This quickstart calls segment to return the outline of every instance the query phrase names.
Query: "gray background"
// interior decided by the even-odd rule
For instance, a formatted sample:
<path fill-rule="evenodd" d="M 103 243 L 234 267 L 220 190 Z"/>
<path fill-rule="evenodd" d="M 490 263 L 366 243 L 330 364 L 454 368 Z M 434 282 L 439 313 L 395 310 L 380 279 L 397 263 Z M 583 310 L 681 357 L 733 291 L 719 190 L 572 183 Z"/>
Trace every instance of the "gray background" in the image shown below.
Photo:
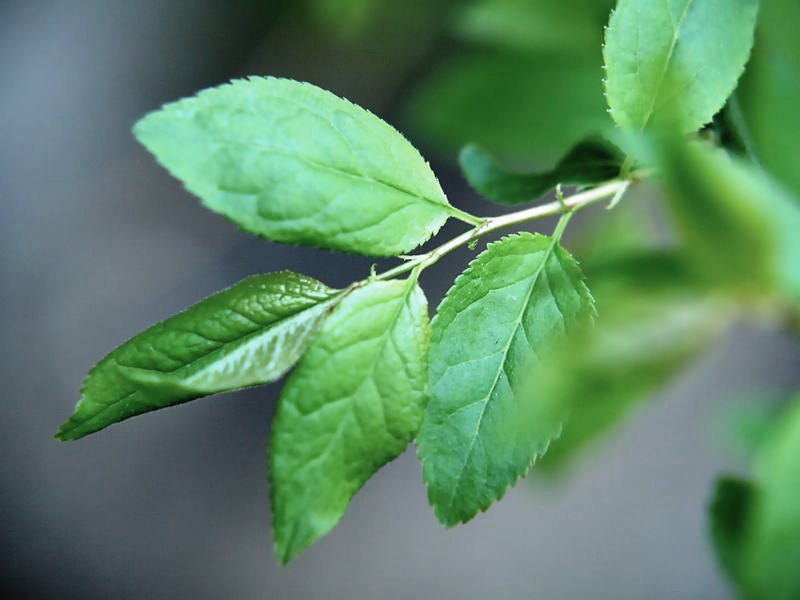
<path fill-rule="evenodd" d="M 370 261 L 275 245 L 251 238 L 200 207 L 134 143 L 128 129 L 139 116 L 165 102 L 243 74 L 275 74 L 310 80 L 371 108 L 393 123 L 405 93 L 441 42 L 421 36 L 419 48 L 398 56 L 337 47 L 282 15 L 280 3 L 140 0 L 0 2 L 0 159 L 3 410 L 0 423 L 2 584 L 14 597 L 105 598 L 727 598 L 730 593 L 709 553 L 704 512 L 714 476 L 736 466 L 712 436 L 713 422 L 732 397 L 766 383 L 775 391 L 797 387 L 800 350 L 797 342 L 755 324 L 744 324 L 557 482 L 531 478 L 470 524 L 446 532 L 437 525 L 427 504 L 413 450 L 382 470 L 357 496 L 334 532 L 285 568 L 278 567 L 271 551 L 264 451 L 278 385 L 203 400 L 135 419 L 76 443 L 60 444 L 50 437 L 71 410 L 86 370 L 109 350 L 143 328 L 250 273 L 291 268 L 340 286 L 365 274 Z M 469 253 L 464 251 L 424 275 L 423 284 L 434 307 Z M 449 195 L 482 212 L 450 165 L 434 164 Z"/>

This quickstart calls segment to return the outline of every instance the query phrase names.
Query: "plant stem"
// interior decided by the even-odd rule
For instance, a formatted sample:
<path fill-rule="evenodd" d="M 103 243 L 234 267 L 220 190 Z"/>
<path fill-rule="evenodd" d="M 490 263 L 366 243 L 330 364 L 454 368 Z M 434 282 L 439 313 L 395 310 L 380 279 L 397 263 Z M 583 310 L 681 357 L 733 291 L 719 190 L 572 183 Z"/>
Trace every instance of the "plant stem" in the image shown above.
<path fill-rule="evenodd" d="M 371 278 L 375 280 L 388 280 L 415 269 L 418 272 L 434 263 L 457 248 L 468 244 L 492 232 L 511 226 L 558 214 L 571 213 L 584 207 L 606 199 L 621 196 L 631 183 L 626 180 L 615 180 L 599 186 L 550 203 L 537 206 L 520 211 L 500 216 L 481 219 L 475 228 L 467 231 L 426 253 L 412 256 L 404 263 Z M 566 225 L 566 219 L 558 223 L 559 230 L 558 238 Z"/>

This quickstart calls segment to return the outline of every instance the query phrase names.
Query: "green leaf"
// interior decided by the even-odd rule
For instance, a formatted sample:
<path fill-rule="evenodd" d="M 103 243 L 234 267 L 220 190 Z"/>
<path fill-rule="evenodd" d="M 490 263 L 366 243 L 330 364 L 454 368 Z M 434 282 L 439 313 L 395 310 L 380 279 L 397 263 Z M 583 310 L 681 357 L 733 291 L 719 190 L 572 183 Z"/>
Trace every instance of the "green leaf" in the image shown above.
<path fill-rule="evenodd" d="M 379 468 L 402 453 L 418 431 L 428 393 L 426 363 L 429 330 L 426 299 L 414 280 L 375 282 L 353 292 L 343 300 L 327 321 L 284 387 L 273 424 L 269 456 L 275 551 L 284 564 L 332 529 L 343 515 L 351 498 Z"/>
<path fill-rule="evenodd" d="M 621 155 L 607 143 L 597 140 L 587 140 L 577 145 L 553 168 L 547 171 L 530 173 L 512 172 L 500 166 L 490 154 L 478 145 L 472 144 L 463 148 L 459 155 L 459 163 L 466 178 L 473 189 L 486 198 L 498 204 L 511 205 L 532 201 L 560 183 L 578 185 L 585 185 L 599 183 L 617 176 L 623 161 Z"/>
<path fill-rule="evenodd" d="M 412 145 L 393 128 L 369 112 L 313 85 L 282 79 L 253 77 L 200 92 L 197 96 L 170 104 L 140 120 L 133 132 L 158 160 L 209 208 L 227 217 L 248 231 L 278 242 L 313 246 L 368 255 L 385 256 L 408 252 L 427 240 L 452 215 L 474 224 L 474 220 L 450 206 L 432 170 Z"/>
<path fill-rule="evenodd" d="M 732 319 L 731 309 L 717 298 L 709 298 L 682 258 L 672 253 L 651 251 L 619 255 L 600 264 L 585 263 L 584 269 L 593 285 L 593 291 L 599 316 L 597 323 L 570 336 L 553 352 L 548 354 L 534 375 L 532 388 L 523 395 L 534 416 L 542 400 L 560 403 L 562 412 L 569 414 L 560 437 L 552 445 L 539 467 L 552 468 L 563 467 L 592 441 L 627 417 L 645 400 L 713 342 Z"/>
<path fill-rule="evenodd" d="M 688 144 L 675 143 L 666 145 L 660 158 L 671 208 L 687 251 L 693 262 L 709 279 L 745 297 L 758 298 L 778 294 L 796 304 L 800 301 L 800 208 L 794 199 L 758 169 L 745 162 L 731 158 L 723 150 L 716 150 L 698 143 Z"/>
<path fill-rule="evenodd" d="M 734 90 L 743 71 L 752 47 L 758 0 L 620 0 L 609 22 L 604 50 L 606 69 L 606 94 L 612 117 L 620 127 L 641 130 L 654 122 L 665 121 L 683 133 L 693 132 L 711 120 Z"/>
<path fill-rule="evenodd" d="M 300 357 L 329 310 L 338 292 L 313 279 L 294 273 L 284 272 L 253 276 L 200 302 L 138 335 L 110 353 L 93 368 L 84 383 L 81 398 L 71 418 L 61 427 L 56 436 L 59 440 L 74 440 L 136 415 L 211 394 L 271 382 L 281 377 Z"/>
<path fill-rule="evenodd" d="M 487 52 L 462 56 L 442 65 L 423 82 L 407 107 L 410 124 L 418 135 L 448 153 L 455 152 L 468 143 L 479 143 L 498 156 L 520 160 L 556 161 L 583 139 L 613 126 L 606 112 L 602 94 L 600 56 L 528 56 L 499 52 Z"/>
<path fill-rule="evenodd" d="M 457 280 L 440 306 L 432 327 L 429 375 L 432 393 L 418 441 L 429 498 L 439 520 L 448 527 L 468 520 L 496 500 L 527 471 L 561 429 L 558 419 L 543 419 L 521 435 L 511 435 L 520 412 L 518 388 L 536 357 L 593 314 L 593 303 L 577 263 L 552 238 L 525 233 L 504 238 L 488 247 Z"/>
<path fill-rule="evenodd" d="M 737 95 L 741 101 L 743 118 L 759 159 L 766 169 L 793 192 L 796 197 L 800 197 L 800 171 L 797 167 L 797 157 L 800 153 L 800 50 L 800 38 L 797 34 L 797 27 L 800 22 L 800 3 L 783 0 L 760 0 L 759 20 L 753 57 L 737 91 Z"/>
<path fill-rule="evenodd" d="M 711 528 L 711 538 L 715 552 L 720 564 L 731 579 L 738 582 L 741 573 L 743 549 L 747 541 L 747 531 L 748 521 L 756 493 L 756 486 L 751 482 L 732 477 L 724 477 L 717 480 L 713 497 L 709 509 Z"/>
<path fill-rule="evenodd" d="M 741 580 L 748 597 L 791 600 L 800 597 L 800 501 L 800 396 L 796 398 L 786 411 L 759 453 L 756 465 L 756 478 L 759 490 L 753 504 L 748 526 L 747 546 L 743 551 Z"/>

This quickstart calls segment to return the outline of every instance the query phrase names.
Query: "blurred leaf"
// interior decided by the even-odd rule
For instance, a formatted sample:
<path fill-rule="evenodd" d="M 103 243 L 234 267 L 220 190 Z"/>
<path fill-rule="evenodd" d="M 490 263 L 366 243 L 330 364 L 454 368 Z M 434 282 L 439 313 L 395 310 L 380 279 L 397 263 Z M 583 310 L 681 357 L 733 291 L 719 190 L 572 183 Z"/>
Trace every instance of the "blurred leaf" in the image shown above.
<path fill-rule="evenodd" d="M 500 498 L 546 449 L 561 427 L 558 420 L 541 420 L 521 435 L 510 436 L 520 414 L 518 387 L 536 356 L 593 315 L 593 302 L 577 263 L 553 238 L 525 233 L 506 237 L 488 246 L 457 279 L 440 306 L 432 325 L 430 368 L 431 395 L 417 442 L 430 501 L 440 522 L 449 527 L 468 520 Z"/>
<path fill-rule="evenodd" d="M 385 0 L 311 0 L 310 5 L 315 16 L 319 23 L 335 32 L 339 32 L 347 36 L 353 36 L 357 35 L 366 29 L 376 14 L 385 2 Z"/>
<path fill-rule="evenodd" d="M 551 445 L 540 466 L 547 468 L 561 468 L 592 441 L 624 418 L 714 341 L 728 322 L 730 314 L 720 302 L 707 298 L 690 268 L 677 254 L 652 251 L 615 256 L 598 264 L 584 266 L 597 302 L 598 316 L 594 325 L 572 335 L 543 361 L 533 374 L 531 386 L 523 396 L 532 406 L 530 419 L 535 418 L 535 404 L 546 398 L 563 406 L 561 412 L 569 415 L 560 438 Z"/>
<path fill-rule="evenodd" d="M 475 0 L 457 7 L 453 21 L 453 28 L 456 34 L 464 39 L 518 51 L 566 54 L 594 54 L 601 45 L 603 26 L 614 3 L 610 0 L 572 0 L 568 2 L 561 0 Z"/>
<path fill-rule="evenodd" d="M 797 158 L 800 154 L 800 38 L 797 29 L 800 24 L 800 2 L 785 0 L 761 0 L 755 46 L 752 59 L 736 94 L 740 99 L 746 123 L 760 161 L 775 177 L 800 197 L 800 170 L 797 165 Z"/>
<path fill-rule="evenodd" d="M 608 27 L 604 52 L 607 73 L 606 92 L 612 116 L 621 127 L 642 130 L 652 122 L 667 119 L 683 133 L 693 132 L 711 120 L 732 93 L 748 59 L 752 45 L 758 4 L 756 0 L 619 0 Z"/>
<path fill-rule="evenodd" d="M 748 596 L 754 598 L 789 600 L 800 598 L 800 482 L 800 397 L 795 397 L 759 453 L 756 465 L 756 474 L 759 490 L 752 508 L 747 543 L 743 556 L 742 582 Z"/>
<path fill-rule="evenodd" d="M 450 215 L 462 218 L 464 214 L 450 206 L 432 170 L 412 145 L 392 127 L 364 109 L 312 85 L 277 78 L 249 78 L 203 91 L 194 97 L 170 104 L 138 121 L 134 131 L 138 139 L 209 208 L 224 215 L 248 231 L 276 241 L 372 255 L 392 255 L 410 251 L 428 239 Z"/>
<path fill-rule="evenodd" d="M 733 581 L 738 583 L 741 572 L 744 548 L 747 541 L 747 526 L 756 493 L 756 489 L 752 482 L 732 477 L 721 477 L 716 483 L 712 501 L 709 507 L 711 526 L 711 537 L 716 556 L 726 573 Z"/>
<path fill-rule="evenodd" d="M 511 205 L 533 201 L 558 184 L 586 185 L 599 183 L 613 178 L 618 175 L 624 158 L 612 145 L 599 139 L 585 140 L 576 146 L 549 171 L 530 173 L 512 172 L 500 166 L 492 156 L 478 145 L 472 144 L 463 148 L 459 155 L 459 163 L 464 174 L 473 189 L 486 198 L 498 204 Z"/>
<path fill-rule="evenodd" d="M 610 128 L 611 123 L 603 104 L 600 55 L 588 57 L 541 57 L 494 52 L 459 57 L 437 69 L 421 84 L 409 106 L 408 117 L 420 139 L 427 140 L 447 152 L 454 152 L 468 143 L 478 143 L 499 157 L 520 160 L 531 159 L 554 163 L 581 140 Z"/>
<path fill-rule="evenodd" d="M 696 266 L 714 282 L 745 296 L 759 298 L 780 293 L 796 304 L 800 302 L 800 207 L 789 195 L 754 166 L 730 157 L 723 151 L 710 148 L 699 143 L 685 144 L 666 144 L 660 158 L 672 209 L 688 254 Z"/>
<path fill-rule="evenodd" d="M 138 335 L 113 351 L 93 368 L 84 383 L 81 398 L 72 417 L 61 427 L 56 437 L 62 440 L 74 440 L 130 417 L 211 394 L 277 381 L 299 359 L 331 307 L 331 299 L 339 293 L 313 279 L 294 273 L 284 272 L 253 276 L 200 302 Z"/>
<path fill-rule="evenodd" d="M 757 455 L 759 449 L 770 434 L 779 416 L 774 395 L 766 393 L 750 394 L 733 401 L 724 407 L 724 412 L 715 425 L 715 432 L 724 444 L 725 449 L 730 451 L 740 459 L 749 462 Z"/>
<path fill-rule="evenodd" d="M 401 454 L 416 434 L 419 427 L 427 394 L 426 354 L 429 338 L 427 302 L 415 279 L 405 281 L 375 282 L 354 291 L 342 301 L 325 324 L 283 389 L 273 423 L 269 453 L 271 498 L 276 555 L 282 563 L 287 562 L 335 526 L 344 513 L 351 498 L 378 469 Z"/>

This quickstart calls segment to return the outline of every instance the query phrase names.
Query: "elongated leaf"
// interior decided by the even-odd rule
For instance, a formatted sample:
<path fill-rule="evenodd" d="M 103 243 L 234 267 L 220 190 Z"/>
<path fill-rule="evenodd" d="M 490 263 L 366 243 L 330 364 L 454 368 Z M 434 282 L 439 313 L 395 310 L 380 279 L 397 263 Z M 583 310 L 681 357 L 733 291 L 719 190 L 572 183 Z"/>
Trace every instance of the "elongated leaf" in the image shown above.
<path fill-rule="evenodd" d="M 229 288 L 150 328 L 113 351 L 93 368 L 83 385 L 82 396 L 72 416 L 60 429 L 56 436 L 60 440 L 74 440 L 136 415 L 215 393 L 271 382 L 282 376 L 300 357 L 329 310 L 338 292 L 308 277 L 285 271 L 264 275 L 252 276 Z"/>
<path fill-rule="evenodd" d="M 522 435 L 510 435 L 520 414 L 520 399 L 514 396 L 536 356 L 593 314 L 593 303 L 576 262 L 553 239 L 528 233 L 507 237 L 489 246 L 458 279 L 440 306 L 433 323 L 429 373 L 432 393 L 418 441 L 429 498 L 439 520 L 448 527 L 469 519 L 503 495 L 509 486 L 526 473 L 538 454 L 542 454 L 561 428 L 558 419 L 544 419 Z"/>
<path fill-rule="evenodd" d="M 344 513 L 351 498 L 380 467 L 402 453 L 418 431 L 427 394 L 426 356 L 429 336 L 426 299 L 414 280 L 371 283 L 346 297 L 328 320 L 284 388 L 273 425 L 269 456 L 275 550 L 280 561 L 285 563 L 332 529 Z"/>
<path fill-rule="evenodd" d="M 137 137 L 171 173 L 183 181 L 189 191 L 200 197 L 207 207 L 228 217 L 246 230 L 276 241 L 372 255 L 392 255 L 409 251 L 430 238 L 451 214 L 464 218 L 462 213 L 450 206 L 427 162 L 395 129 L 367 111 L 312 85 L 283 79 L 253 77 L 200 92 L 197 96 L 171 104 L 143 118 L 133 129 Z"/>
<path fill-rule="evenodd" d="M 567 184 L 584 185 L 602 182 L 612 178 L 619 174 L 620 167 L 623 161 L 621 155 L 607 143 L 597 140 L 587 140 L 574 147 L 552 170 L 531 173 L 513 172 L 504 168 L 486 151 L 478 145 L 472 144 L 463 148 L 459 155 L 459 162 L 463 173 L 473 189 L 486 198 L 498 204 L 511 205 L 532 201 L 560 183 Z"/>
<path fill-rule="evenodd" d="M 695 265 L 711 279 L 745 296 L 760 297 L 778 294 L 797 304 L 800 300 L 800 208 L 793 198 L 758 169 L 744 162 L 730 158 L 722 151 L 695 144 L 675 143 L 667 146 L 660 159 L 670 197 L 670 205 L 689 254 Z"/>
<path fill-rule="evenodd" d="M 606 93 L 612 116 L 620 127 L 642 130 L 654 121 L 667 121 L 682 132 L 692 132 L 710 121 L 733 91 L 747 61 L 753 42 L 758 0 L 619 0 L 608 27 L 604 52 L 606 68 Z"/>

